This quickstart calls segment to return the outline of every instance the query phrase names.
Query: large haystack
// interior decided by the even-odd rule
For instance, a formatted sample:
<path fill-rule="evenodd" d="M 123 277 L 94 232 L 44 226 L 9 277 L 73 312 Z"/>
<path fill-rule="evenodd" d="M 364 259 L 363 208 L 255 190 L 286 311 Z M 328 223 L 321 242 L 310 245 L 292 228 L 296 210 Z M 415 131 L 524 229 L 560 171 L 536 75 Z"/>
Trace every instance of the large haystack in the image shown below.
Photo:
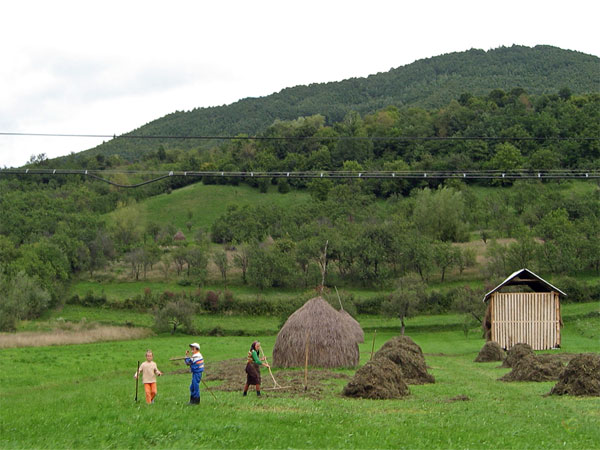
<path fill-rule="evenodd" d="M 316 367 L 332 368 L 339 367 L 356 367 L 359 362 L 359 349 L 354 333 L 346 321 L 340 319 L 339 313 L 321 297 L 317 297 L 308 301 L 290 316 L 278 334 L 273 351 L 273 366 L 278 367 L 297 367 L 305 365 L 306 343 L 308 338 L 308 365 Z"/>
<path fill-rule="evenodd" d="M 345 386 L 342 392 L 344 396 L 374 399 L 391 399 L 403 397 L 409 394 L 409 390 L 403 378 L 402 369 L 391 361 L 385 358 L 371 360 L 358 370 L 351 381 Z"/>
<path fill-rule="evenodd" d="M 374 355 L 374 359 L 388 359 L 402 369 L 404 379 L 407 384 L 416 384 L 435 383 L 434 377 L 427 372 L 427 366 L 421 348 L 407 336 L 398 336 L 386 342 Z"/>
<path fill-rule="evenodd" d="M 573 358 L 559 376 L 559 380 L 549 393 L 552 395 L 564 395 L 587 396 L 600 396 L 600 355 L 596 354 L 582 354 Z"/>
<path fill-rule="evenodd" d="M 339 313 L 344 321 L 346 321 L 352 332 L 355 338 L 358 343 L 364 343 L 364 333 L 358 321 L 357 321 L 346 311 L 342 309 Z"/>
<path fill-rule="evenodd" d="M 503 361 L 506 355 L 504 351 L 497 342 L 493 341 L 488 341 L 483 346 L 475 360 L 475 362 L 482 362 Z"/>

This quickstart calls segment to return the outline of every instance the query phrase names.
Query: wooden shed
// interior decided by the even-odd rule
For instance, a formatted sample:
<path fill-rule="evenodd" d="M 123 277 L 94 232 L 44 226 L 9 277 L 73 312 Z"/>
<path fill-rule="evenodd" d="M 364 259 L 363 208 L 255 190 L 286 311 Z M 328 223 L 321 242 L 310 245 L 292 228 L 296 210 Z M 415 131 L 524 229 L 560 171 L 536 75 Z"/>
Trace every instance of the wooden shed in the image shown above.
<path fill-rule="evenodd" d="M 560 347 L 561 342 L 560 331 L 562 324 L 560 313 L 560 296 L 566 296 L 566 294 L 531 271 L 525 268 L 515 272 L 494 289 L 485 294 L 483 301 L 488 303 L 484 324 L 486 339 L 497 342 L 503 349 L 508 349 L 518 343 L 527 343 L 535 350 L 542 350 Z M 526 292 L 510 292 L 508 288 L 512 286 L 524 286 L 528 288 Z"/>

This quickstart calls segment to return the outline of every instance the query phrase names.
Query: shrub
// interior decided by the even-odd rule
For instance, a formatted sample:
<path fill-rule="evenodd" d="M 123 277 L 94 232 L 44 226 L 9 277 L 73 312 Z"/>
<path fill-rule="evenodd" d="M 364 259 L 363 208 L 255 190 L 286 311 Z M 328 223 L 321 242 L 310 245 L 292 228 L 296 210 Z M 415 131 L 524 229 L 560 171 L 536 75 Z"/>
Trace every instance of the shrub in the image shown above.
<path fill-rule="evenodd" d="M 385 295 L 382 294 L 374 296 L 355 300 L 356 312 L 359 314 L 373 314 L 375 315 L 380 313 L 382 304 L 385 300 Z"/>
<path fill-rule="evenodd" d="M 214 313 L 219 311 L 219 297 L 221 292 L 208 291 L 206 294 L 204 308 Z"/>
<path fill-rule="evenodd" d="M 156 331 L 161 332 L 169 331 L 173 334 L 178 331 L 183 330 L 189 334 L 193 333 L 192 320 L 194 312 L 194 306 L 187 300 L 170 301 L 162 308 L 156 308 L 154 313 L 155 319 L 155 327 Z"/>
<path fill-rule="evenodd" d="M 588 302 L 592 300 L 592 290 L 586 283 L 570 277 L 561 277 L 555 285 L 562 291 L 568 295 L 564 299 L 565 302 L 571 302 L 575 303 Z"/>

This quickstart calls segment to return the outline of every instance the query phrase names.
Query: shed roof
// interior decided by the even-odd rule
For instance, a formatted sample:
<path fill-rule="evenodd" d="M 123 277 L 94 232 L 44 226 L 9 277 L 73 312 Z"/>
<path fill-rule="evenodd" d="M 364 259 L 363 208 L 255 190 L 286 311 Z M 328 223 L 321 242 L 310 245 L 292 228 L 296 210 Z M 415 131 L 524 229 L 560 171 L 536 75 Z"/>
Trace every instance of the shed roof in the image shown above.
<path fill-rule="evenodd" d="M 490 296 L 495 292 L 506 286 L 517 285 L 526 285 L 537 292 L 546 292 L 555 291 L 564 296 L 568 295 L 562 291 L 543 279 L 528 269 L 524 268 L 515 272 L 508 277 L 500 284 L 484 295 L 483 302 L 487 301 Z"/>

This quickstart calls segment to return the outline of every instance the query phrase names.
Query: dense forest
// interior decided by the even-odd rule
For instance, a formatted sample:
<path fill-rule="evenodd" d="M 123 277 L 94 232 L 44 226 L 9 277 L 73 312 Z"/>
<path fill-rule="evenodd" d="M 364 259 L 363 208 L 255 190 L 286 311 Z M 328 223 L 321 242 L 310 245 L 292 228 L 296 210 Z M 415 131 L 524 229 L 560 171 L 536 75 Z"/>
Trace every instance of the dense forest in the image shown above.
<path fill-rule="evenodd" d="M 423 282 L 442 281 L 449 270 L 461 272 L 476 263 L 472 249 L 457 244 L 475 239 L 487 242 L 486 266 L 479 271 L 487 277 L 499 277 L 522 267 L 560 276 L 600 272 L 600 193 L 594 181 L 583 182 L 584 188 L 568 182 L 539 182 L 431 180 L 348 180 L 202 179 L 204 185 L 248 183 L 262 192 L 277 190 L 282 195 L 295 188 L 310 192 L 309 200 L 291 208 L 229 205 L 210 228 L 193 227 L 194 211 L 190 211 L 190 239 L 178 243 L 173 222 L 140 221 L 129 205 L 200 180 L 173 178 L 138 189 L 120 190 L 95 180 L 55 175 L 25 176 L 8 174 L 0 179 L 0 290 L 4 330 L 12 328 L 15 318 L 28 318 L 64 301 L 65 288 L 73 277 L 90 277 L 119 262 L 129 265 L 131 279 L 144 279 L 148 270 L 159 265 L 164 275 L 198 287 L 206 282 L 209 261 L 218 266 L 224 281 L 234 266 L 241 275 L 240 282 L 263 288 L 276 286 L 305 288 L 326 281 L 341 286 L 392 286 L 399 278 L 413 274 Z M 32 158 L 30 167 L 69 167 L 93 169 L 170 170 L 409 170 L 521 169 L 548 170 L 563 168 L 597 169 L 600 165 L 600 94 L 575 95 L 566 87 L 553 94 L 533 95 L 518 87 L 507 91 L 495 89 L 483 96 L 463 93 L 438 109 L 388 107 L 366 114 L 351 110 L 340 121 L 328 124 L 322 114 L 275 122 L 260 134 L 266 137 L 290 137 L 284 140 L 229 139 L 208 149 L 163 146 L 129 162 L 118 156 L 99 155 L 49 161 L 42 155 Z M 473 140 L 396 140 L 397 136 L 430 137 L 481 137 Z M 575 299 L 589 299 L 591 294 L 581 289 Z M 123 172 L 112 179 L 132 181 Z M 327 258 L 323 258 L 323 243 L 327 243 Z M 356 136 L 366 139 L 330 139 Z"/>
<path fill-rule="evenodd" d="M 495 88 L 509 92 L 517 86 L 532 95 L 555 94 L 563 87 L 568 87 L 573 94 L 584 94 L 598 92 L 600 83 L 598 77 L 599 57 L 548 46 L 525 47 L 513 46 L 484 51 L 475 49 L 433 57 L 364 78 L 354 78 L 343 81 L 292 87 L 262 98 L 248 98 L 229 105 L 175 112 L 145 125 L 123 137 L 114 139 L 93 149 L 73 155 L 77 159 L 100 155 L 106 157 L 117 155 L 126 160 L 134 160 L 149 152 L 156 151 L 162 146 L 189 149 L 199 145 L 198 141 L 188 140 L 133 139 L 126 136 L 210 136 L 235 135 L 239 133 L 254 134 L 263 132 L 277 120 L 286 121 L 308 116 L 321 115 L 327 127 L 340 122 L 352 111 L 363 116 L 391 106 L 403 110 L 409 108 L 439 109 L 467 92 L 475 96 L 486 95 Z M 426 128 L 414 132 L 430 132 Z M 205 142 L 203 148 L 215 143 Z"/>

